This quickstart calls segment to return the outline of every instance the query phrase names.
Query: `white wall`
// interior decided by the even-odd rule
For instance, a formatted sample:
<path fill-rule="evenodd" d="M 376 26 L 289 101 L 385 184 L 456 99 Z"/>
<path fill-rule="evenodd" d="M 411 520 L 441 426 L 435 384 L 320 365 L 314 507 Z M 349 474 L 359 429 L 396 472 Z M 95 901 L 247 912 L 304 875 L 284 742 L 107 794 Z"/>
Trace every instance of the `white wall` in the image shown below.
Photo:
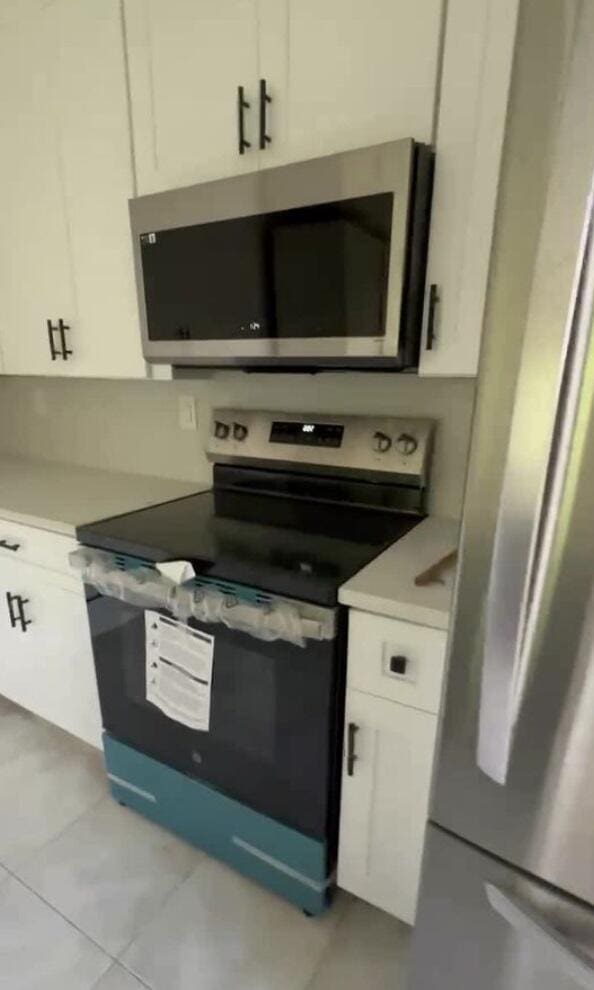
<path fill-rule="evenodd" d="M 414 376 L 365 373 L 305 375 L 244 374 L 235 372 L 217 374 L 210 380 L 171 382 L 124 382 L 22 378 L 0 378 L 0 450 L 35 457 L 174 478 L 203 480 L 210 477 L 210 469 L 202 451 L 213 405 L 293 411 L 427 416 L 436 419 L 438 426 L 433 465 L 431 511 L 446 515 L 460 515 L 474 394 L 474 381 L 457 380 L 421 380 Z M 198 432 L 181 432 L 178 423 L 178 396 L 195 395 L 199 421 Z"/>

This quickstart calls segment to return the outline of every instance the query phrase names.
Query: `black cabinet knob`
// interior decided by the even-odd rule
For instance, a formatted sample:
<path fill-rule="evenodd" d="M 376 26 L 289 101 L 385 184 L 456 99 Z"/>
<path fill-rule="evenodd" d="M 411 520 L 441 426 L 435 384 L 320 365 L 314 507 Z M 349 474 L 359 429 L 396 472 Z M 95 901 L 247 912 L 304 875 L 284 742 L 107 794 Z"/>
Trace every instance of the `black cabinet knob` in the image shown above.
<path fill-rule="evenodd" d="M 400 655 L 397 655 L 390 657 L 389 664 L 390 672 L 399 675 L 404 675 L 406 672 L 408 661 L 407 657 Z"/>

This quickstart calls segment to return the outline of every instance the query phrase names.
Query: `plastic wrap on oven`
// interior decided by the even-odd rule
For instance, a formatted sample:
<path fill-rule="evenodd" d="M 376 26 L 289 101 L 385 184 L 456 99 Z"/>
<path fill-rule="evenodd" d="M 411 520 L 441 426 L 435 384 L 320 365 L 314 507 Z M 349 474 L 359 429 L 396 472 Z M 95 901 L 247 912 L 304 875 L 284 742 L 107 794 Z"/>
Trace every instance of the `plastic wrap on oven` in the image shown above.
<path fill-rule="evenodd" d="M 267 602 L 252 604 L 225 593 L 214 586 L 198 585 L 191 582 L 178 584 L 142 562 L 131 568 L 118 566 L 118 557 L 110 552 L 81 547 L 70 554 L 70 562 L 84 582 L 91 585 L 102 594 L 142 608 L 164 608 L 178 620 L 187 622 L 190 617 L 205 624 L 221 624 L 265 641 L 283 640 L 304 647 L 307 640 L 332 640 L 336 633 L 334 611 L 279 598 L 272 598 Z"/>

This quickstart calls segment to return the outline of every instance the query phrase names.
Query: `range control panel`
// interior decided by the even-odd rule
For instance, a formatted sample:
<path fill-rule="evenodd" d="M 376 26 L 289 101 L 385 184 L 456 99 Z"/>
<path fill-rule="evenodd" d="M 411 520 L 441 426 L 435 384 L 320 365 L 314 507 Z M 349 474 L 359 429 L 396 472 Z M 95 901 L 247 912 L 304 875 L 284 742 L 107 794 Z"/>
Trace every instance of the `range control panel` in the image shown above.
<path fill-rule="evenodd" d="M 245 410 L 219 409 L 214 411 L 207 451 L 210 460 L 222 462 L 260 461 L 283 464 L 294 464 L 300 468 L 323 469 L 325 473 L 360 472 L 409 476 L 422 484 L 426 484 L 435 423 L 429 419 L 308 414 Z"/>

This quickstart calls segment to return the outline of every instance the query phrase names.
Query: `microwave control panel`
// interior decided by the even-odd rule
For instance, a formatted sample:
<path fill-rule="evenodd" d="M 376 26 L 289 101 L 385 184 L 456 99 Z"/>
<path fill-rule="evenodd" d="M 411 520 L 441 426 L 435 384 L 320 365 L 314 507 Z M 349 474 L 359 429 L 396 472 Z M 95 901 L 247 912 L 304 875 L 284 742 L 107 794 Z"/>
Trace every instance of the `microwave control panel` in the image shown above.
<path fill-rule="evenodd" d="M 232 409 L 214 409 L 207 451 L 210 460 L 221 462 L 269 462 L 271 466 L 292 464 L 311 469 L 318 468 L 338 473 L 367 472 L 406 476 L 426 482 L 435 423 L 429 419 L 374 416 L 331 416 L 324 414 L 304 414 Z"/>

